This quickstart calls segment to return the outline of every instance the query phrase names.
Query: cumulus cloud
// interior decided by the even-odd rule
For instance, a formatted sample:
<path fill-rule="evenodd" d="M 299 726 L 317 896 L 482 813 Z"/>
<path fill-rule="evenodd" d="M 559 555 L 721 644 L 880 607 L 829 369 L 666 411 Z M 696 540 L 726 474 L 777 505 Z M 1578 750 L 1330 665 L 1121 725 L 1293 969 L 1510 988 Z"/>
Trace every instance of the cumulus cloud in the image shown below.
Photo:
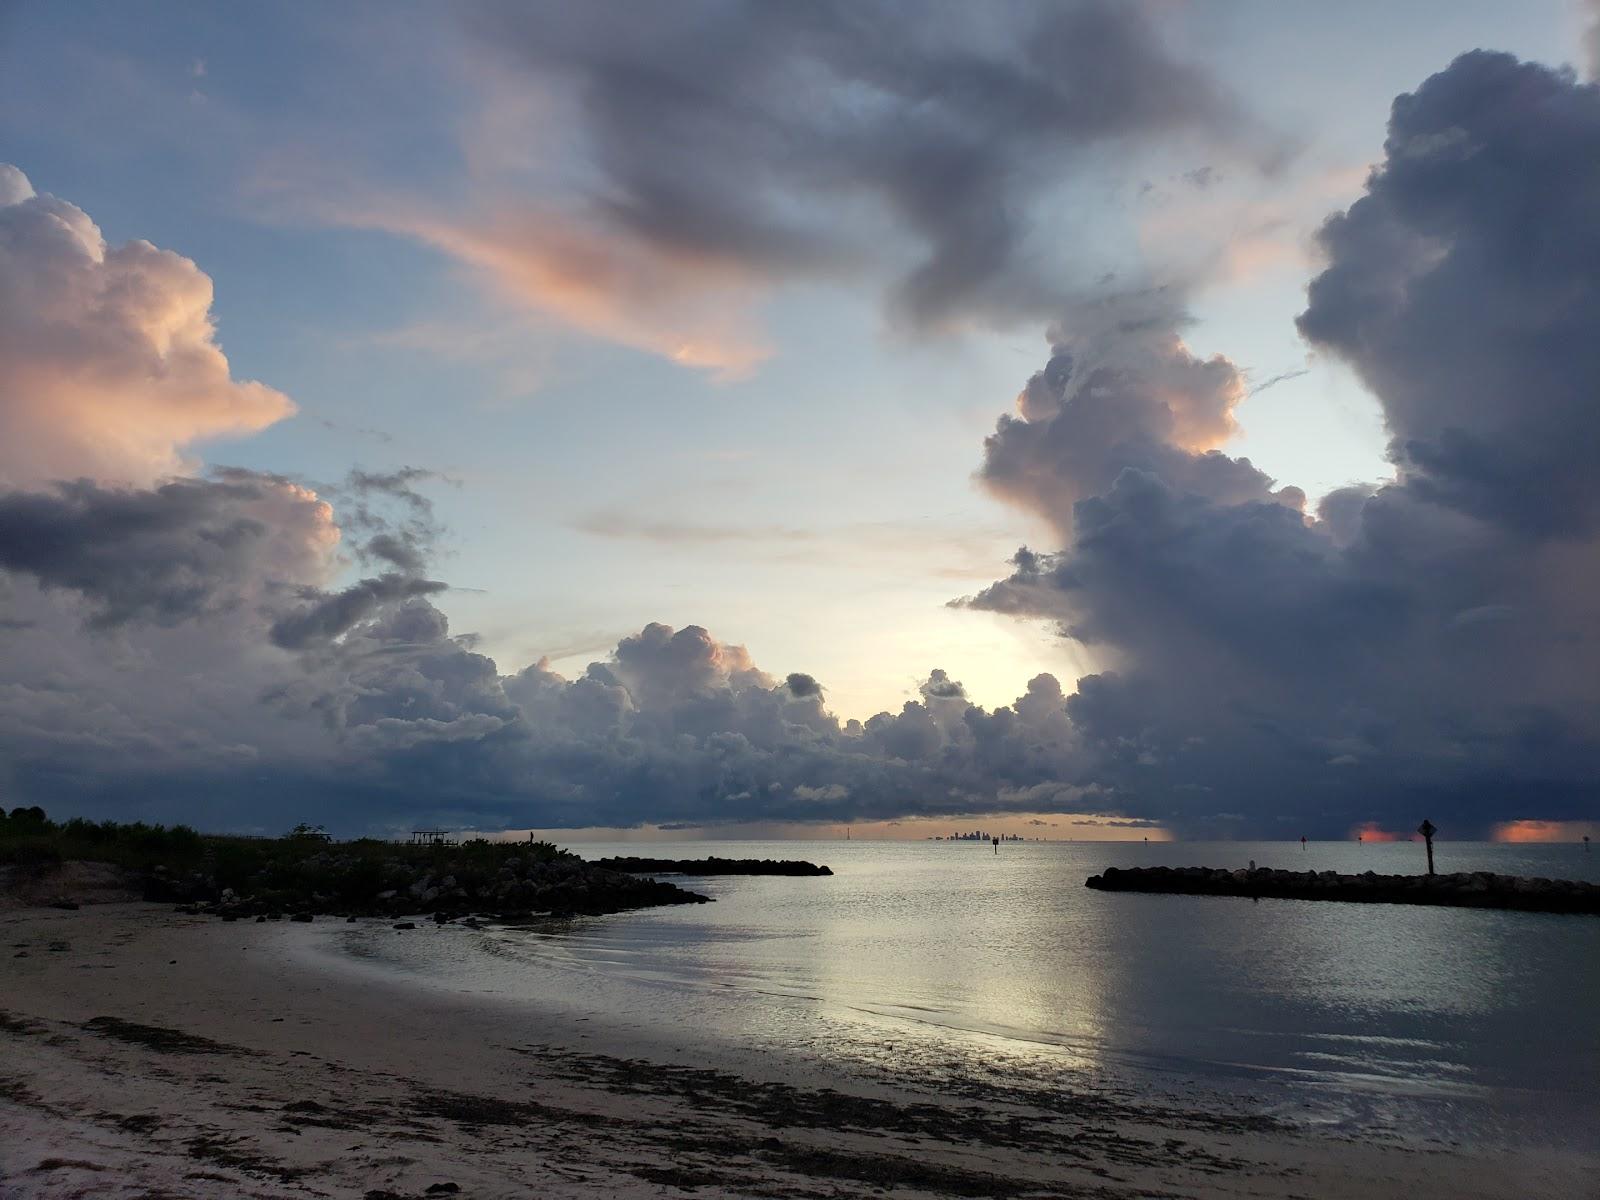
<path fill-rule="evenodd" d="M 841 723 L 811 674 L 769 675 L 744 649 L 695 626 L 647 625 L 571 679 L 542 663 L 506 670 L 451 631 L 424 570 L 436 527 L 413 470 L 353 475 L 339 491 L 369 577 L 340 584 L 337 526 L 325 499 L 283 478 L 240 472 L 129 485 L 116 424 L 74 426 L 75 410 L 59 410 L 84 461 L 116 461 L 107 479 L 0 491 L 0 756 L 18 800 L 103 813 L 137 811 L 216 824 L 281 823 L 310 805 L 341 829 L 401 819 L 544 826 L 875 818 L 999 809 L 1084 812 L 1137 829 L 1152 821 L 1190 833 L 1338 834 L 1371 821 L 1397 828 L 1425 813 L 1454 833 L 1481 831 L 1508 816 L 1593 817 L 1592 781 L 1600 767 L 1600 672 L 1591 599 L 1600 583 L 1593 454 L 1600 360 L 1595 349 L 1593 196 L 1600 193 L 1600 91 L 1507 56 L 1473 53 L 1395 103 L 1384 157 L 1359 200 L 1328 223 L 1300 329 L 1318 351 L 1348 360 L 1383 404 L 1397 476 L 1387 484 L 1339 489 L 1314 504 L 1227 450 L 1245 383 L 1233 362 L 1186 348 L 1181 298 L 1154 289 L 1072 307 L 1049 333 L 1047 358 L 986 444 L 980 478 L 995 494 L 1043 519 L 1053 545 L 1017 553 L 1010 575 L 965 603 L 1054 622 L 1102 667 L 1069 687 L 1040 674 L 1010 706 L 978 707 L 949 673 L 933 670 L 899 711 Z M 928 48 L 891 70 L 871 52 L 875 17 L 809 9 L 776 17 L 809 48 L 800 60 L 751 48 L 774 77 L 796 64 L 887 89 L 890 112 L 918 93 L 905 78 Z M 676 58 L 663 67 L 665 144 L 721 107 L 675 109 Z M 646 171 L 607 220 L 646 222 L 659 179 Z M 676 225 L 660 203 L 661 235 L 720 254 L 747 253 Z M 116 305 L 81 322 L 88 345 L 123 321 Z M 948 57 L 957 85 L 994 49 L 979 39 L 971 56 Z M 0 174 L 8 211 L 31 202 L 17 176 Z M 37 357 L 47 388 L 78 367 Z M 838 31 L 863 21 L 859 56 Z M 755 245 L 777 218 L 756 208 Z M 63 254 L 50 270 L 72 277 L 79 261 Z M 941 295 L 983 296 L 971 278 Z M 601 69 L 575 52 L 576 79 Z M 617 53 L 639 69 L 628 38 Z"/>
<path fill-rule="evenodd" d="M 188 259 L 140 240 L 109 247 L 97 226 L 81 209 L 52 195 L 37 193 L 20 170 L 0 163 L 0 485 L 21 486 L 88 475 L 105 482 L 147 484 L 182 467 L 185 448 L 202 439 L 257 431 L 293 413 L 293 405 L 284 394 L 259 383 L 234 380 L 213 335 L 211 280 Z"/>
<path fill-rule="evenodd" d="M 281 648 L 295 650 L 335 639 L 391 601 L 443 591 L 447 587 L 444 583 L 391 573 L 374 578 L 367 578 L 334 593 L 310 596 L 308 605 L 275 620 L 270 631 L 271 640 Z"/>
<path fill-rule="evenodd" d="M 798 697 L 806 697 L 821 694 L 821 686 L 815 678 L 807 674 L 795 672 L 788 675 L 785 682 L 791 693 Z"/>
<path fill-rule="evenodd" d="M 1600 499 L 1592 452 L 1600 436 L 1600 409 L 1594 402 L 1600 347 L 1592 334 L 1600 309 L 1600 230 L 1591 218 L 1600 172 L 1591 152 L 1600 141 L 1600 102 L 1594 88 L 1576 85 L 1568 74 L 1482 50 L 1465 56 L 1395 103 L 1384 162 L 1359 201 L 1325 225 L 1320 237 L 1330 265 L 1313 283 L 1299 325 L 1306 337 L 1349 362 L 1382 400 L 1394 460 L 1410 486 L 1458 509 L 1538 535 L 1592 529 Z"/>
<path fill-rule="evenodd" d="M 1017 416 L 1004 416 L 986 442 L 981 478 L 993 493 L 1044 516 L 1065 537 L 1071 536 L 1077 502 L 1105 492 L 1124 470 L 1142 470 L 1180 481 L 1186 489 L 1222 500 L 1270 497 L 1272 482 L 1246 460 L 1231 458 L 1215 450 L 1235 431 L 1234 410 L 1246 391 L 1236 366 L 1219 355 L 1204 361 L 1191 354 L 1167 321 L 1152 326 L 1142 312 L 1135 319 L 1082 333 L 1073 325 L 1052 329 L 1053 352 L 1045 367 L 1031 378 L 1016 400 Z M 1278 498 L 1295 505 L 1303 499 L 1291 491 Z"/>
<path fill-rule="evenodd" d="M 104 347 L 128 349 L 130 313 L 187 302 L 190 323 L 167 326 L 164 352 L 206 358 L 232 389 L 201 304 L 167 295 L 174 278 L 199 289 L 205 279 L 185 260 L 155 253 L 167 274 L 107 281 L 94 266 L 113 258 L 80 210 L 52 199 L 43 211 L 62 227 L 53 233 L 31 208 L 8 266 L 25 259 L 38 295 L 67 294 L 87 277 L 107 294 L 67 311 L 83 363 L 33 345 L 26 369 L 41 396 L 66 396 L 80 371 L 105 369 L 103 402 L 120 398 L 150 420 L 160 452 L 130 455 L 118 419 L 79 422 L 85 408 L 11 406 L 7 416 L 26 415 L 28 446 L 69 450 L 73 470 L 101 475 L 48 483 L 29 476 L 0 489 L 0 756 L 7 795 L 67 811 L 188 820 L 214 827 L 280 827 L 308 810 L 339 828 L 368 828 L 415 816 L 478 823 L 580 824 L 891 815 L 910 809 L 959 810 L 992 793 L 991 776 L 1030 785 L 1061 759 L 1065 699 L 1055 681 L 1036 680 L 1016 711 L 974 709 L 958 682 L 936 670 L 901 713 L 843 725 L 824 708 L 822 683 L 801 672 L 777 679 L 703 628 L 649 624 L 569 681 L 542 663 L 507 675 L 430 602 L 446 585 L 423 574 L 440 530 L 422 486 L 437 476 L 420 468 L 354 472 L 321 493 L 284 476 L 231 468 L 153 480 L 188 437 L 171 416 L 191 401 L 193 377 L 172 364 L 142 377 L 112 372 Z M 41 329 L 40 316 L 0 307 L 7 345 Z M 8 213 L 35 200 L 20 172 L 0 173 Z M 388 568 L 346 583 L 345 533 L 355 560 Z M 82 254 L 34 252 L 58 233 L 75 237 Z"/>
<path fill-rule="evenodd" d="M 59 484 L 49 491 L 0 493 L 0 571 L 29 576 L 44 588 L 66 590 L 87 607 L 92 625 L 103 628 L 141 619 L 171 625 L 241 604 L 267 602 L 273 589 L 290 583 L 311 584 L 325 577 L 338 536 L 329 506 L 307 490 L 277 478 L 236 471 L 216 480 L 181 479 L 147 490 L 105 488 L 88 480 Z"/>
<path fill-rule="evenodd" d="M 1589 782 L 1600 763 L 1600 697 L 1592 620 L 1581 603 L 1600 573 L 1592 464 L 1600 367 L 1593 337 L 1595 162 L 1600 161 L 1600 94 L 1560 72 L 1478 51 L 1395 102 L 1384 158 L 1358 201 L 1322 230 L 1326 267 L 1311 285 L 1299 328 L 1315 345 L 1352 363 L 1382 403 L 1398 478 L 1382 487 L 1340 489 L 1305 515 L 1303 497 L 1183 430 L 1182 412 L 1200 412 L 1213 438 L 1222 432 L 1239 388 L 1227 362 L 1196 363 L 1168 337 L 1113 331 L 1126 367 L 1112 378 L 1059 349 L 988 443 L 982 478 L 1000 494 L 1049 518 L 1062 537 L 1056 553 L 1019 552 L 1012 575 L 968 602 L 1007 613 L 1047 616 L 1102 657 L 1108 669 L 1080 680 L 1065 708 L 1089 761 L 1079 767 L 1114 796 L 1121 812 L 1199 830 L 1343 831 L 1369 819 L 1406 822 L 1427 811 L 1479 832 L 1507 805 L 1562 818 L 1593 814 Z"/>

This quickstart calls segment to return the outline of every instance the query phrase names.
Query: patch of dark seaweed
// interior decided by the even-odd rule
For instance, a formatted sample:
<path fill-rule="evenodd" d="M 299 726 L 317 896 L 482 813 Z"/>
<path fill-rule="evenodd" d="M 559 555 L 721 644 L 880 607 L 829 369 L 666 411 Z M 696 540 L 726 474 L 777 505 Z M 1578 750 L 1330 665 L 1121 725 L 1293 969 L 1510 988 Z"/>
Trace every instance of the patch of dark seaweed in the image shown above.
<path fill-rule="evenodd" d="M 136 1114 L 112 1118 L 118 1127 L 127 1132 L 139 1134 L 149 1134 L 160 1128 L 163 1123 L 162 1119 L 152 1114 Z"/>
<path fill-rule="evenodd" d="M 616 1119 L 580 1113 L 541 1104 L 535 1101 L 515 1101 L 474 1094 L 440 1090 L 418 1091 L 412 1098 L 410 1109 L 414 1116 L 450 1120 L 466 1128 L 520 1126 L 537 1123 L 554 1124 L 578 1123 L 588 1126 L 625 1123 Z"/>
<path fill-rule="evenodd" d="M 655 1094 L 686 1100 L 699 1112 L 715 1107 L 771 1128 L 840 1130 L 1036 1151 L 1043 1149 L 1104 1175 L 1088 1165 L 1096 1159 L 1129 1166 L 1144 1166 L 1171 1160 L 1172 1150 L 1149 1139 L 1117 1132 L 1120 1122 L 1167 1129 L 1187 1127 L 1213 1132 L 1270 1132 L 1289 1128 L 1269 1118 L 1198 1113 L 1166 1107 L 1123 1104 L 1093 1094 L 1059 1095 L 1046 1090 L 973 1085 L 959 1090 L 972 1104 L 957 1105 L 877 1098 L 745 1078 L 712 1069 L 669 1065 L 540 1047 L 539 1052 L 558 1075 L 620 1094 Z M 1185 1147 L 1192 1166 L 1217 1174 L 1236 1172 L 1246 1165 L 1241 1160 L 1216 1156 L 1199 1147 Z"/>
<path fill-rule="evenodd" d="M 45 1032 L 45 1027 L 40 1023 L 32 1019 L 0 1010 L 0 1031 L 16 1035 L 35 1035 Z"/>
<path fill-rule="evenodd" d="M 288 1184 L 314 1172 L 311 1167 L 293 1167 L 248 1148 L 248 1144 L 242 1136 L 232 1137 L 202 1135 L 189 1140 L 185 1148 L 189 1156 L 221 1166 L 252 1174 L 268 1176 Z"/>
<path fill-rule="evenodd" d="M 808 1177 L 822 1176 L 885 1188 L 915 1188 L 939 1194 L 966 1197 L 1010 1197 L 1037 1190 L 1035 1185 L 989 1173 L 885 1154 L 861 1154 L 811 1147 L 786 1147 L 781 1151 L 768 1152 L 765 1156 L 787 1170 Z M 1076 1190 L 1067 1194 L 1083 1198 L 1122 1195 L 1096 1188 L 1091 1190 Z"/>
<path fill-rule="evenodd" d="M 702 1187 L 726 1187 L 735 1181 L 725 1172 L 676 1165 L 670 1166 L 636 1166 L 622 1168 L 629 1174 L 660 1186 L 692 1191 Z"/>
<path fill-rule="evenodd" d="M 0 1100 L 26 1106 L 48 1110 L 48 1105 L 35 1093 L 20 1079 L 13 1077 L 0 1077 Z"/>
<path fill-rule="evenodd" d="M 51 1157 L 43 1160 L 29 1171 L 32 1173 L 45 1173 L 60 1170 L 84 1170 L 100 1172 L 108 1169 L 105 1165 L 86 1160 Z"/>
<path fill-rule="evenodd" d="M 161 1053 L 249 1056 L 252 1052 L 247 1049 L 161 1026 L 147 1025 L 108 1016 L 100 1016 L 85 1022 L 83 1028 L 95 1033 L 131 1044 L 145 1047 Z"/>

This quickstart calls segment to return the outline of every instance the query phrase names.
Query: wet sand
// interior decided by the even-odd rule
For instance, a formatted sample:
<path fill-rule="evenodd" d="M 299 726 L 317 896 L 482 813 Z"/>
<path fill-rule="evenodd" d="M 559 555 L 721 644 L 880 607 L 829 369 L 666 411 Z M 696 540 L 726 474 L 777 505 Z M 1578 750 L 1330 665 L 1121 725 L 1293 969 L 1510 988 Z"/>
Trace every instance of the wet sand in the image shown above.
<path fill-rule="evenodd" d="M 76 910 L 14 909 L 0 914 L 0 1194 L 9 1197 L 560 1197 L 643 1196 L 902 1197 L 1408 1197 L 1549 1197 L 1585 1195 L 1598 1164 L 1578 1155 L 1369 1142 L 1293 1125 L 1231 1105 L 1175 1106 L 1157 1097 L 1010 1089 L 974 1079 L 937 1092 L 828 1076 L 825 1063 L 802 1068 L 771 1058 L 740 1072 L 671 1062 L 597 1023 L 578 1031 L 526 1004 L 426 987 L 369 973 L 322 969 L 303 950 L 304 927 L 215 922 L 144 904 L 106 904 Z"/>

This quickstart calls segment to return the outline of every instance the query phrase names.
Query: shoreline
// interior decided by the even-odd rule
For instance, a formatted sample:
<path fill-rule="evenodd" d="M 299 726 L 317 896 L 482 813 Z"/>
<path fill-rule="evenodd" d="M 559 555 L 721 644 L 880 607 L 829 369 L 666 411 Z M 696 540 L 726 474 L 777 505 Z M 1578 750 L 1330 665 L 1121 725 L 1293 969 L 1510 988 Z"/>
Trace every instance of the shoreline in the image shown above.
<path fill-rule="evenodd" d="M 418 1197 L 451 1182 L 466 1196 L 853 1196 L 979 1196 L 1193 1197 L 1525 1196 L 1577 1194 L 1595 1163 L 1585 1156 L 1370 1144 L 1248 1112 L 1181 1110 L 1158 1100 L 1084 1089 L 1042 1095 L 968 1078 L 936 1091 L 829 1076 L 824 1062 L 803 1073 L 774 1055 L 748 1073 L 668 1061 L 592 1022 L 585 1049 L 575 1025 L 524 1002 L 412 986 L 376 973 L 319 969 L 304 947 L 305 926 L 223 924 L 140 903 L 67 910 L 17 909 L 0 914 L 8 954 L 0 1004 L 0 1173 L 10 1197 L 104 1196 Z"/>

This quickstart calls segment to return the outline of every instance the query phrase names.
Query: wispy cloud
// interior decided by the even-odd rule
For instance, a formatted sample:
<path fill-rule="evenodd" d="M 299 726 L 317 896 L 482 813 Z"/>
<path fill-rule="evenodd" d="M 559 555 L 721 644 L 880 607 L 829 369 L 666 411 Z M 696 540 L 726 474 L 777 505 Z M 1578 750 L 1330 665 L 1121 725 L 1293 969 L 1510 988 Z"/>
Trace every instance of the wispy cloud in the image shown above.
<path fill-rule="evenodd" d="M 948 519 L 933 515 L 925 519 L 842 523 L 813 528 L 766 523 L 713 522 L 684 518 L 658 518 L 607 508 L 582 515 L 571 526 L 579 532 L 608 539 L 637 541 L 711 553 L 736 547 L 741 556 L 777 562 L 847 567 L 879 566 L 888 560 L 915 563 L 922 576 L 955 581 L 988 580 L 996 564 L 1011 551 L 1014 534 L 1005 527 L 945 523 Z"/>
<path fill-rule="evenodd" d="M 687 520 L 665 520 L 645 518 L 613 510 L 602 510 L 580 516 L 572 525 L 576 530 L 593 536 L 616 539 L 631 539 L 670 544 L 713 544 L 734 542 L 770 545 L 820 540 L 821 534 L 811 530 L 774 525 L 747 525 L 704 523 Z"/>

